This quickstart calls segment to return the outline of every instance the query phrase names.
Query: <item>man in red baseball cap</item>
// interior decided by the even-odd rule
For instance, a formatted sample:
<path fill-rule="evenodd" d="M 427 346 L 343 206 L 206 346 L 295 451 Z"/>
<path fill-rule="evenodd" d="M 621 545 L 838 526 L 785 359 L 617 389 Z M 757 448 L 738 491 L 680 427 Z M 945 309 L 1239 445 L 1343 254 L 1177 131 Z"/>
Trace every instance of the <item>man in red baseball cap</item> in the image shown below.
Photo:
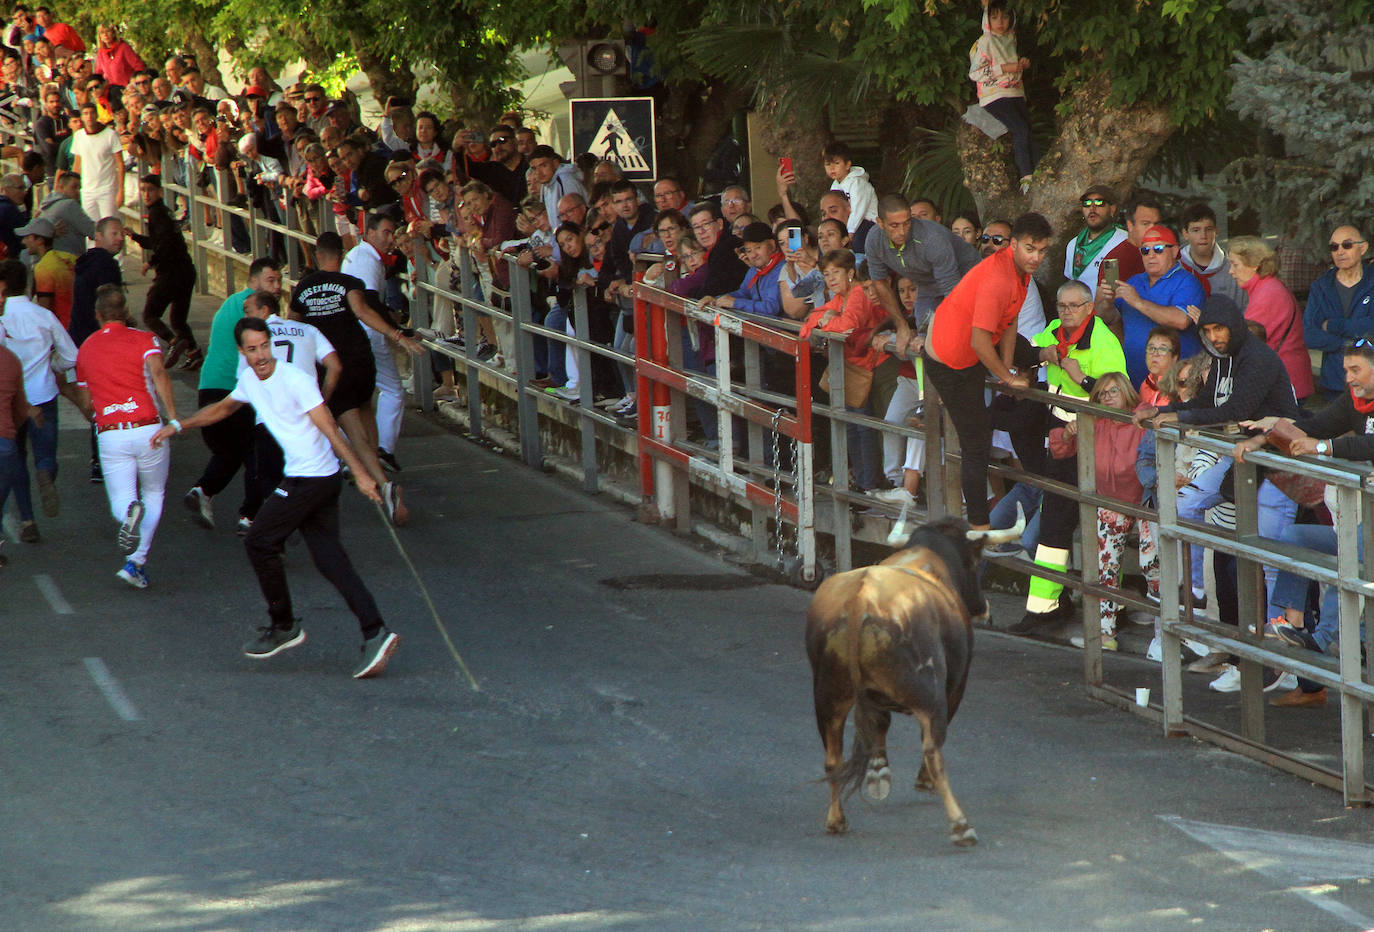
<path fill-rule="evenodd" d="M 1116 286 L 1114 302 L 1105 307 L 1099 302 L 1098 315 L 1120 335 L 1132 384 L 1140 384 L 1148 373 L 1146 366 L 1146 346 L 1150 330 L 1162 324 L 1179 331 L 1182 359 L 1201 350 L 1188 309 L 1200 306 L 1206 298 L 1201 283 L 1180 263 L 1177 237 L 1169 227 L 1156 224 L 1145 230 L 1138 248 L 1145 271 Z"/>

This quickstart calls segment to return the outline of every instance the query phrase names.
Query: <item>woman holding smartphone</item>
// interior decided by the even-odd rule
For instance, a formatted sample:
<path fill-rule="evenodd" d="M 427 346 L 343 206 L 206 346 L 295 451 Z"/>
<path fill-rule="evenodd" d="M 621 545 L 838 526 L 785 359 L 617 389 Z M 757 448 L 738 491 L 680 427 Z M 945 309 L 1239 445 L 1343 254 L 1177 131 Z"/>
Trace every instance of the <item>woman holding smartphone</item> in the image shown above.
<path fill-rule="evenodd" d="M 814 236 L 796 220 L 785 220 L 774 228 L 775 240 L 786 261 L 778 281 L 782 310 L 789 318 L 803 320 L 820 303 L 828 298 L 823 277 L 818 267 L 820 255 Z"/>

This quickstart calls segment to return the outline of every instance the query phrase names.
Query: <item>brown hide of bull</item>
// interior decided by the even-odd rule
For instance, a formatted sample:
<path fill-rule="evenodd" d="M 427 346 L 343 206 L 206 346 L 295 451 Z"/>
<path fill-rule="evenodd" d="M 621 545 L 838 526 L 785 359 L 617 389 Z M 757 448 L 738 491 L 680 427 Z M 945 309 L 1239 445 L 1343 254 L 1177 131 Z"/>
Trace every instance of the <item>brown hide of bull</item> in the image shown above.
<path fill-rule="evenodd" d="M 840 801 L 863 782 L 866 794 L 881 800 L 891 788 L 885 741 L 893 711 L 911 715 L 920 723 L 923 735 L 923 763 L 916 788 L 937 790 L 945 803 L 954 844 L 971 846 L 978 840 L 949 788 L 941 751 L 948 725 L 961 701 L 972 652 L 972 627 L 966 604 L 954 582 L 954 575 L 939 553 L 923 546 L 897 552 L 882 565 L 858 569 L 829 578 L 817 591 L 808 612 L 805 643 L 813 671 L 813 688 L 817 724 L 824 744 L 826 773 L 832 794 L 825 827 L 832 834 L 849 830 Z M 855 734 L 849 762 L 843 762 L 843 732 L 851 706 L 854 710 Z"/>

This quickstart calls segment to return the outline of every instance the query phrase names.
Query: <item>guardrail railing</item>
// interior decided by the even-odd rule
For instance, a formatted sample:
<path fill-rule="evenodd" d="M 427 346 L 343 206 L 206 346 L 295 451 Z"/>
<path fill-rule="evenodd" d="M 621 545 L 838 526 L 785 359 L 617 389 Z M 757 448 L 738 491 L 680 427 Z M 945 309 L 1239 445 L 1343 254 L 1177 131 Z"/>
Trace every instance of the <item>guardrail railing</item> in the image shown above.
<path fill-rule="evenodd" d="M 1051 579 L 1082 595 L 1085 687 L 1092 696 L 1161 723 L 1165 735 L 1191 734 L 1341 791 L 1349 805 L 1374 802 L 1364 777 L 1366 706 L 1374 700 L 1374 676 L 1361 660 L 1361 621 L 1374 613 L 1374 552 L 1359 558 L 1359 534 L 1374 515 L 1374 471 L 1358 464 L 1258 451 L 1236 466 L 1236 531 L 1178 521 L 1174 484 L 1160 482 L 1158 510 L 1102 497 L 1095 491 L 1094 424 L 1129 416 L 1057 394 L 1019 389 L 1008 394 L 1072 411 L 1079 421 L 1076 486 L 993 462 L 989 473 L 1060 495 L 1078 504 L 1082 545 L 1078 571 L 1053 572 L 1021 558 L 998 558 L 1002 566 Z M 460 284 L 439 281 L 440 257 L 430 247 L 417 248 L 410 278 L 412 322 L 426 331 L 425 345 L 460 368 L 471 432 L 483 434 L 482 376 L 517 398 L 516 429 L 525 463 L 543 465 L 540 426 L 554 408 L 576 409 L 584 489 L 598 491 L 598 444 L 613 436 L 640 458 L 641 498 L 663 518 L 690 525 L 692 483 L 722 491 L 751 512 L 755 557 L 810 581 L 820 574 L 819 534 L 829 534 L 837 571 L 853 564 L 853 508 L 896 516 L 898 510 L 849 490 L 846 426 L 853 424 L 902 438 L 925 437 L 928 514 L 961 513 L 958 444 L 933 385 L 923 384 L 924 420 L 922 426 L 897 425 L 843 408 L 842 335 L 818 334 L 815 341 L 830 365 L 833 391 L 827 401 L 811 399 L 811 352 L 794 323 L 701 306 L 640 283 L 635 288 L 633 356 L 590 339 L 585 290 L 573 289 L 573 334 L 545 326 L 532 297 L 530 272 L 509 258 L 510 297 L 482 293 L 482 276 L 468 250 L 458 243 L 451 256 Z M 219 264 L 230 290 L 254 257 L 274 248 L 284 255 L 289 283 L 303 275 L 317 232 L 335 227 L 332 203 L 283 197 L 281 219 L 264 218 L 251 202 L 236 207 L 231 173 L 220 170 L 203 190 L 194 161 L 167 159 L 162 164 L 163 189 L 185 203 L 201 292 L 209 292 L 209 264 Z M 1159 525 L 1161 592 L 1177 593 L 1189 547 L 1205 547 L 1237 558 L 1240 628 L 1214 624 L 1166 597 L 1161 606 L 1099 581 L 1091 544 L 1098 506 Z M 1335 769 L 1266 742 L 1261 672 L 1264 667 L 1290 671 L 1336 691 L 1340 697 L 1341 766 Z M 1259 468 L 1279 469 L 1325 482 L 1335 488 L 1338 553 L 1334 557 L 1260 538 L 1255 518 Z M 1339 660 L 1288 648 L 1264 637 L 1262 569 L 1266 564 L 1339 589 Z M 1163 651 L 1161 705 L 1137 706 L 1133 690 L 1113 685 L 1104 676 L 1098 606 L 1101 598 L 1159 617 Z M 1240 733 L 1184 712 L 1181 641 L 1184 637 L 1240 658 Z M 641 415 L 633 428 L 595 407 L 590 372 L 595 357 L 635 368 Z M 564 401 L 528 383 L 535 370 L 534 337 L 570 347 L 581 373 L 578 403 Z M 1236 437 L 1169 427 L 1157 430 L 1158 472 L 1172 476 L 1179 443 L 1228 456 Z M 682 343 L 701 325 L 714 332 L 718 356 L 714 378 L 682 367 Z M 686 433 L 688 399 L 711 406 L 719 433 L 717 450 L 689 442 Z M 782 353 L 792 361 L 797 393 L 781 394 L 764 384 L 761 353 Z M 505 360 L 479 359 L 476 338 L 482 316 L 503 326 Z M 433 407 L 434 378 L 427 361 L 414 365 L 413 388 L 422 409 Z M 829 423 L 828 481 L 815 481 L 818 417 Z M 442 338 L 428 329 L 452 307 L 467 343 Z M 249 252 L 233 249 L 231 217 L 244 224 Z M 12 128 L 0 128 L 0 138 L 28 148 L 32 138 Z M 743 350 L 742 379 L 731 376 L 734 349 Z M 817 524 L 817 498 L 829 499 L 828 521 Z M 784 553 L 785 525 L 794 528 L 795 555 Z M 134 200 L 123 209 L 133 223 L 142 217 Z M 743 439 L 749 456 L 735 453 L 735 438 Z"/>

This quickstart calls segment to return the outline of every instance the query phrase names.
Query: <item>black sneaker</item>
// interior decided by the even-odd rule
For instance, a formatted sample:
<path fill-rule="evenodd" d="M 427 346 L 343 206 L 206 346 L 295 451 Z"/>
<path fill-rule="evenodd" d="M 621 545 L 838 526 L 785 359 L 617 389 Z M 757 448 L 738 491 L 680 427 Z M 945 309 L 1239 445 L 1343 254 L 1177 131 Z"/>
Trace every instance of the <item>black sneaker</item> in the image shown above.
<path fill-rule="evenodd" d="M 379 447 L 377 451 L 378 457 L 384 467 L 395 474 L 403 470 L 393 454 Z"/>
<path fill-rule="evenodd" d="M 480 361 L 485 361 L 490 360 L 497 352 L 497 348 L 484 340 L 479 342 L 476 351 L 476 358 Z"/>
<path fill-rule="evenodd" d="M 278 628 L 270 625 L 259 627 L 257 637 L 245 644 L 243 648 L 244 655 L 256 659 L 267 659 L 283 651 L 299 645 L 305 641 L 306 634 L 297 619 L 289 629 Z"/>
<path fill-rule="evenodd" d="M 1322 648 L 1318 644 L 1312 634 L 1304 628 L 1284 625 L 1275 625 L 1272 630 L 1275 636 L 1280 640 L 1292 646 L 1304 648 L 1317 652 L 1322 652 Z"/>
<path fill-rule="evenodd" d="M 1007 631 L 1014 634 L 1030 634 L 1043 627 L 1070 620 L 1073 614 L 1072 606 L 1062 595 L 1055 608 L 1049 612 L 1043 613 L 1026 612 L 1021 621 L 1009 627 Z"/>
<path fill-rule="evenodd" d="M 192 514 L 193 520 L 203 528 L 214 530 L 214 520 L 213 509 L 210 496 L 206 495 L 200 487 L 196 486 L 189 490 L 183 498 L 184 505 Z"/>
<path fill-rule="evenodd" d="M 377 634 L 364 642 L 362 649 L 362 661 L 352 674 L 354 679 L 371 678 L 382 673 L 399 642 L 399 636 L 383 627 Z"/>

